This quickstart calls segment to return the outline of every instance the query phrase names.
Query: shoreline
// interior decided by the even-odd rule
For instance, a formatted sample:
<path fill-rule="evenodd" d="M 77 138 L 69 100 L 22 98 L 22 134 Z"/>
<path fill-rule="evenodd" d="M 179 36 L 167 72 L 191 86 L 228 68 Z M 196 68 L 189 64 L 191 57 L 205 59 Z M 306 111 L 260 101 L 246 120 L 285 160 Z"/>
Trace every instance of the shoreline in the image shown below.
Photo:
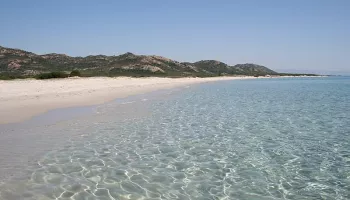
<path fill-rule="evenodd" d="M 141 78 L 119 77 L 115 78 L 101 77 L 81 78 L 77 78 L 38 80 L 31 79 L 4 81 L 0 81 L 0 112 L 0 124 L 5 124 L 22 122 L 36 116 L 47 112 L 54 109 L 82 106 L 88 106 L 97 105 L 109 102 L 118 98 L 124 98 L 133 95 L 143 94 L 162 89 L 167 89 L 201 83 L 224 80 L 233 80 L 254 79 L 257 77 L 224 77 L 202 78 Z"/>
<path fill-rule="evenodd" d="M 31 79 L 4 81 L 0 81 L 0 124 L 18 123 L 29 119 L 33 117 L 47 112 L 54 109 L 82 106 L 88 106 L 97 105 L 109 102 L 118 98 L 124 98 L 133 95 L 143 94 L 162 89 L 170 89 L 172 88 L 216 81 L 233 80 L 258 79 L 265 78 L 282 78 L 291 76 L 277 77 L 264 77 L 238 76 L 236 77 L 222 77 L 200 78 L 158 78 L 154 77 L 142 78 L 118 77 L 117 78 L 101 77 L 82 78 L 76 77 L 64 79 L 35 80 Z"/>

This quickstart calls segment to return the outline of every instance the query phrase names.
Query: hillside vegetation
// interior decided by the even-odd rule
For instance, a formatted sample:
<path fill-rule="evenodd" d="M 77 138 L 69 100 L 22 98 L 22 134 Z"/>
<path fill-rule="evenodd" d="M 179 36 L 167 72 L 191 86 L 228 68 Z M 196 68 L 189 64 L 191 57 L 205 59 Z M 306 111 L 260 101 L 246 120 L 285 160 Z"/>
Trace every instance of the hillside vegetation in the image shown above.
<path fill-rule="evenodd" d="M 73 57 L 63 54 L 58 54 L 54 53 L 42 55 L 38 55 L 34 53 L 18 49 L 5 48 L 0 46 L 0 79 L 24 78 L 29 77 L 49 78 L 52 77 L 63 77 L 70 74 L 82 76 L 138 76 L 181 77 L 192 76 L 201 77 L 205 77 L 227 75 L 246 75 L 253 76 L 278 75 L 278 73 L 264 66 L 253 64 L 239 64 L 231 66 L 219 61 L 213 60 L 204 60 L 193 63 L 185 62 L 180 62 L 163 57 L 153 55 L 149 56 L 143 55 L 136 55 L 132 53 L 127 53 L 117 56 L 95 55 L 84 57 Z"/>

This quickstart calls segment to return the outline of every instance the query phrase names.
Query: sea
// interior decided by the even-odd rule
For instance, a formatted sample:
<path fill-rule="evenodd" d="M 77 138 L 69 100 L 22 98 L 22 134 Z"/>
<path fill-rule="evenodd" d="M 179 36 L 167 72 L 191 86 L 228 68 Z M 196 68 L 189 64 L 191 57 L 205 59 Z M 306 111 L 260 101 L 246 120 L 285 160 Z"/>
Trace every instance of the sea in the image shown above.
<path fill-rule="evenodd" d="M 63 200 L 163 200 L 167 199 L 190 200 L 225 200 L 320 199 L 335 200 L 350 199 L 350 77 L 323 77 L 303 78 L 280 78 L 222 81 L 188 86 L 120 99 L 102 105 L 53 111 L 23 123 L 2 128 L 1 136 L 9 141 L 16 141 L 1 149 L 8 152 L 1 160 L 2 173 L 10 177 L 3 178 L 0 184 L 0 200 L 46 200 L 50 199 Z M 64 117 L 60 117 L 52 119 L 56 114 Z"/>

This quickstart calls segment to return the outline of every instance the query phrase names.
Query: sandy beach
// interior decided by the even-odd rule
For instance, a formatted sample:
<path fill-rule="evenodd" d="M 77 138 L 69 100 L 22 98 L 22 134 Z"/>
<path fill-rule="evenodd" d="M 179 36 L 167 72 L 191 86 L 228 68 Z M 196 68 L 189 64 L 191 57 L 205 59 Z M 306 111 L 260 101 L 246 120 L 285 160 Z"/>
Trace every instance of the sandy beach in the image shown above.
<path fill-rule="evenodd" d="M 41 114 L 53 109 L 80 106 L 95 105 L 105 103 L 118 98 L 126 97 L 132 95 L 141 94 L 161 89 L 168 89 L 176 87 L 206 82 L 225 80 L 244 79 L 252 79 L 256 77 L 224 77 L 202 78 L 140 78 L 120 77 L 116 78 L 98 77 L 92 78 L 74 78 L 62 79 L 40 80 L 28 79 L 24 80 L 0 81 L 0 124 L 19 122 L 30 118 L 36 115 Z"/>

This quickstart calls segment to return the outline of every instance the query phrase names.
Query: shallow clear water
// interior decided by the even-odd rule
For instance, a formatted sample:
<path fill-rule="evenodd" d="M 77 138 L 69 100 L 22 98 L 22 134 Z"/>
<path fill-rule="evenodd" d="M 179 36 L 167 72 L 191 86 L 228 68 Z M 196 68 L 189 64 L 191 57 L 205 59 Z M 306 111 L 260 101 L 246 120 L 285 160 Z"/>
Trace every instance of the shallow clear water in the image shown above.
<path fill-rule="evenodd" d="M 130 110 L 121 109 L 121 105 L 109 104 L 98 107 L 97 114 L 87 119 L 73 121 L 58 130 L 56 126 L 52 131 L 59 130 L 63 138 L 72 135 L 65 143 L 40 158 L 37 164 L 28 168 L 27 177 L 9 181 L 0 186 L 0 199 L 185 199 L 342 199 L 350 199 L 350 78 L 301 78 L 299 79 L 281 79 L 226 81 L 211 83 L 185 89 L 181 92 L 159 100 L 131 102 Z M 46 127 L 46 131 L 50 131 L 51 127 Z"/>

